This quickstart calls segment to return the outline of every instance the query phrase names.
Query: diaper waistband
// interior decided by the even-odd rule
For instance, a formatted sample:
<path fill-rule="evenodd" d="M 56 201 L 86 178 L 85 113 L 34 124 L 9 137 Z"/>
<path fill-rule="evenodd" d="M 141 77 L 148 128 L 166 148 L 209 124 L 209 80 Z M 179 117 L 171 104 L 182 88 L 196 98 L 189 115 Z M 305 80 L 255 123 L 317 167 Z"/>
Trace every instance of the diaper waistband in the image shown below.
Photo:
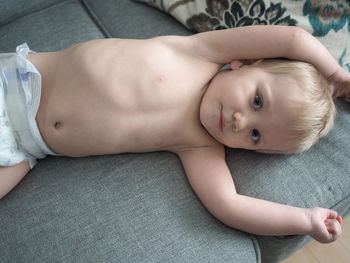
<path fill-rule="evenodd" d="M 16 141 L 30 154 L 38 158 L 44 158 L 47 154 L 56 155 L 46 144 L 43 140 L 40 133 L 35 120 L 35 117 L 39 106 L 41 93 L 41 76 L 35 67 L 27 58 L 28 53 L 32 52 L 29 48 L 27 44 L 22 44 L 16 48 L 16 53 L 12 53 L 0 54 L 0 63 L 2 70 L 3 80 L 7 109 L 9 118 L 15 132 Z"/>
<path fill-rule="evenodd" d="M 21 87 L 24 88 L 25 94 L 26 99 L 28 107 L 28 120 L 31 132 L 34 139 L 36 143 L 39 147 L 45 154 L 54 155 L 59 155 L 51 150 L 44 141 L 37 126 L 35 118 L 39 107 L 41 94 L 41 75 L 35 67 L 27 58 L 29 53 L 35 53 L 31 51 L 26 43 L 20 45 L 16 48 L 16 52 L 23 61 L 25 62 L 26 68 L 24 75 L 25 76 L 29 73 L 34 73 L 29 75 L 31 76 L 31 83 L 26 83 L 22 81 L 22 83 L 28 84 Z M 32 87 L 31 92 L 30 91 L 30 87 Z M 24 80 L 27 79 L 24 76 Z"/>

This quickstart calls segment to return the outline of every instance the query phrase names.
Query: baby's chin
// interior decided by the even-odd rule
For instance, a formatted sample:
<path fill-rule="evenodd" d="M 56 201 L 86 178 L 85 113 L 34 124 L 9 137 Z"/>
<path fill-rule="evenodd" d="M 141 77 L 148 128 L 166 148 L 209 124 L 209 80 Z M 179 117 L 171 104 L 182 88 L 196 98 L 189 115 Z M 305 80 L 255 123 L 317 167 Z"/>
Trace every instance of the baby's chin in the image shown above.
<path fill-rule="evenodd" d="M 213 127 L 207 128 L 202 124 L 205 129 L 210 136 L 218 142 L 226 146 L 227 146 L 224 141 L 222 137 L 222 136 L 219 131 L 214 128 L 215 129 L 211 128 Z"/>

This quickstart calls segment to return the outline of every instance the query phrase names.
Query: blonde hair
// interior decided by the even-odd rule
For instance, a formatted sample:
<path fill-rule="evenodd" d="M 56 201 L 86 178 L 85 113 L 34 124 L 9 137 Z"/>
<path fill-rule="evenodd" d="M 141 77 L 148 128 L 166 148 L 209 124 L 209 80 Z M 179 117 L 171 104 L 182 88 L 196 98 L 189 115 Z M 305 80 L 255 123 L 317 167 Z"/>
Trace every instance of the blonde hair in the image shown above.
<path fill-rule="evenodd" d="M 274 150 L 262 150 L 259 152 L 272 153 L 285 153 L 283 154 L 302 152 L 307 150 L 318 141 L 318 139 L 326 135 L 333 128 L 336 110 L 332 97 L 332 89 L 331 85 L 314 66 L 308 63 L 297 61 L 293 61 L 285 59 L 268 59 L 255 64 L 251 66 L 260 68 L 267 72 L 274 74 L 281 74 L 292 75 L 299 85 L 302 99 L 295 102 L 292 107 L 293 115 L 289 123 L 293 137 L 289 138 L 293 141 L 293 147 L 282 151 Z"/>

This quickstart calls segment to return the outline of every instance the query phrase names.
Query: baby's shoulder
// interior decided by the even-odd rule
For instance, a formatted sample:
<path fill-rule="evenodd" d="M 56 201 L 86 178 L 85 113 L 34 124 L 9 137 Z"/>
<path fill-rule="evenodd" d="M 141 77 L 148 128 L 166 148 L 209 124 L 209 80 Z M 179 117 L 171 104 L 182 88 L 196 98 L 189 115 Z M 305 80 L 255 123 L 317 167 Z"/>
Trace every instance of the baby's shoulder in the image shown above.
<path fill-rule="evenodd" d="M 221 174 L 228 171 L 227 166 L 225 159 L 225 153 L 224 146 L 220 144 L 214 144 L 212 145 L 204 145 L 200 147 L 194 148 L 190 148 L 177 153 L 180 159 L 188 177 L 206 177 L 206 175 Z"/>

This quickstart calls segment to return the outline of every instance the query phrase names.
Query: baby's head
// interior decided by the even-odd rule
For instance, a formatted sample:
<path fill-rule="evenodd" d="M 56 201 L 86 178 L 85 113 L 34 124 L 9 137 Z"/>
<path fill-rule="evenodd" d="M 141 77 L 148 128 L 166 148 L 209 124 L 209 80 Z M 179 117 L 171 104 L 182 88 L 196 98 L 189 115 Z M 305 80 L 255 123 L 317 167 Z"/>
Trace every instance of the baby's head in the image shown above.
<path fill-rule="evenodd" d="M 235 148 L 244 148 L 266 153 L 294 153 L 308 150 L 320 138 L 327 134 L 333 125 L 336 110 L 333 102 L 330 85 L 314 66 L 307 63 L 280 59 L 265 60 L 233 70 L 224 71 L 217 74 L 211 82 L 203 98 L 200 111 L 200 116 L 202 124 L 212 136 L 225 145 Z"/>
<path fill-rule="evenodd" d="M 273 74 L 282 74 L 289 75 L 295 78 L 299 85 L 299 90 L 302 100 L 295 101 L 295 105 L 291 105 L 291 109 L 293 113 L 289 122 L 289 127 L 293 135 L 291 139 L 295 142 L 291 148 L 286 150 L 284 153 L 291 153 L 302 152 L 307 150 L 318 141 L 318 139 L 324 136 L 330 131 L 333 126 L 336 111 L 332 96 L 330 84 L 314 66 L 308 63 L 296 61 L 292 61 L 281 59 L 271 59 L 262 61 L 256 65 L 264 70 Z M 260 152 L 275 153 L 272 151 L 264 150 Z"/>

